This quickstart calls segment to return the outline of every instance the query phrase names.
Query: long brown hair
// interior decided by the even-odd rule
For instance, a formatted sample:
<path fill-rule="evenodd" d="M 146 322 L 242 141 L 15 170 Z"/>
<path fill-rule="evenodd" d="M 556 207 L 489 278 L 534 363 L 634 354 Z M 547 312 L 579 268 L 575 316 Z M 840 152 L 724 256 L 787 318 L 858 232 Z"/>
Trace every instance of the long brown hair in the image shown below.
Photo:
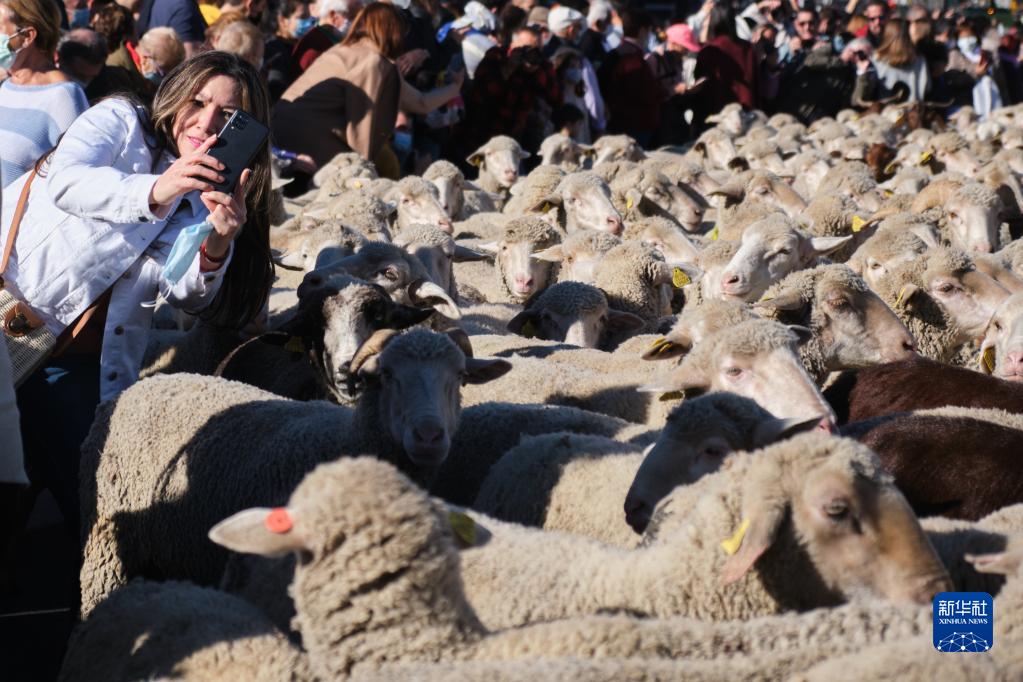
<path fill-rule="evenodd" d="M 274 274 L 269 245 L 271 194 L 270 145 L 268 140 L 251 165 L 252 175 L 249 180 L 246 197 L 247 221 L 234 241 L 234 252 L 217 296 L 200 317 L 221 326 L 241 328 L 257 317 L 267 301 Z M 210 78 L 221 75 L 230 77 L 238 84 L 241 96 L 241 108 L 269 128 L 270 118 L 269 95 L 258 72 L 248 63 L 236 55 L 220 51 L 210 51 L 201 53 L 179 65 L 167 74 L 155 95 L 150 118 L 158 149 L 174 150 L 172 127 L 178 114 Z"/>
<path fill-rule="evenodd" d="M 343 45 L 351 45 L 365 39 L 374 44 L 381 54 L 388 59 L 394 59 L 402 53 L 407 26 L 406 21 L 399 9 L 389 3 L 373 2 L 361 10 L 353 22 L 348 34 L 342 42 Z"/>
<path fill-rule="evenodd" d="M 913 64 L 917 58 L 916 50 L 910 36 L 907 22 L 899 17 L 888 20 L 883 30 L 881 42 L 875 54 L 875 59 L 882 61 L 894 67 L 903 67 Z"/>

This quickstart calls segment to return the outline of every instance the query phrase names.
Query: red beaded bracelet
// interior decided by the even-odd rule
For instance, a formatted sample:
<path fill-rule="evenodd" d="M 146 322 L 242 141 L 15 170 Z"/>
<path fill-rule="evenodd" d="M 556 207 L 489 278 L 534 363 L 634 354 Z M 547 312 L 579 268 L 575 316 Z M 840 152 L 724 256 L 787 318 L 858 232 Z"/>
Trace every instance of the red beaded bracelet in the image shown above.
<path fill-rule="evenodd" d="M 200 247 L 200 254 L 210 262 L 217 264 L 222 263 L 227 260 L 228 253 L 226 252 L 222 257 L 216 258 L 209 255 L 206 248 L 206 243 L 204 240 Z"/>

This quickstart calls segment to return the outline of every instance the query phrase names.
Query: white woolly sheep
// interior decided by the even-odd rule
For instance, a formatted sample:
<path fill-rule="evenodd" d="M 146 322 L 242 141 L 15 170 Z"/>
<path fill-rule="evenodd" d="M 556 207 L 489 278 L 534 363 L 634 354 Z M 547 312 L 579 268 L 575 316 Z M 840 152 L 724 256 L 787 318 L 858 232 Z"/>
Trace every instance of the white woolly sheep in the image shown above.
<path fill-rule="evenodd" d="M 868 166 L 860 161 L 844 161 L 838 163 L 831 168 L 821 181 L 818 187 L 818 192 L 836 192 L 848 197 L 861 209 L 868 212 L 875 212 L 883 206 L 885 198 Z"/>
<path fill-rule="evenodd" d="M 509 189 L 518 179 L 520 161 L 530 156 L 514 139 L 503 135 L 494 137 L 470 155 L 467 160 L 470 164 L 479 167 L 479 174 L 476 182 L 485 191 L 507 198 Z"/>
<path fill-rule="evenodd" d="M 525 303 L 525 309 L 508 322 L 508 331 L 530 338 L 534 337 L 580 347 L 609 350 L 610 340 L 643 327 L 646 323 L 642 318 L 610 307 L 603 292 L 594 286 L 578 282 L 567 281 L 553 284 Z"/>
<path fill-rule="evenodd" d="M 607 232 L 592 230 L 579 230 L 565 238 L 561 243 L 532 254 L 532 258 L 559 264 L 558 281 L 574 281 L 591 284 L 594 280 L 594 271 L 598 263 L 608 251 L 622 243 L 621 239 Z"/>
<path fill-rule="evenodd" d="M 634 139 L 627 135 L 603 135 L 592 144 L 592 149 L 595 153 L 594 166 L 603 162 L 623 160 L 636 162 L 640 162 L 646 157 L 643 150 Z"/>
<path fill-rule="evenodd" d="M 556 166 L 542 164 L 533 169 L 528 175 L 513 186 L 511 190 L 511 198 L 504 204 L 503 211 L 508 216 L 517 216 L 530 211 L 539 204 L 542 210 L 542 202 L 544 198 L 554 193 L 559 184 L 566 174 L 564 170 Z"/>
<path fill-rule="evenodd" d="M 641 167 L 619 175 L 611 184 L 612 200 L 627 224 L 647 216 L 657 216 L 676 223 L 688 232 L 697 231 L 703 219 L 704 212 L 708 205 L 704 199 L 695 190 L 684 188 L 668 179 L 665 175 L 648 168 Z"/>
<path fill-rule="evenodd" d="M 913 199 L 911 210 L 917 214 L 939 207 L 942 211 L 942 220 L 938 223 L 943 243 L 963 250 L 990 253 L 997 249 L 999 241 L 1000 214 L 1002 210 L 1002 202 L 994 191 L 979 182 L 962 182 L 951 180 L 934 180 Z"/>
<path fill-rule="evenodd" d="M 284 268 L 308 272 L 322 265 L 351 255 L 368 241 L 359 232 L 335 220 L 320 220 L 309 217 L 299 217 L 271 231 L 271 247 L 276 251 L 274 259 L 276 264 Z"/>
<path fill-rule="evenodd" d="M 682 615 L 713 620 L 741 619 L 841 602 L 841 594 L 870 593 L 898 601 L 929 603 L 934 593 L 952 585 L 906 502 L 869 449 L 854 442 L 818 434 L 804 434 L 760 450 L 736 455 L 732 466 L 672 492 L 659 507 L 646 547 L 624 551 L 586 539 L 514 526 L 472 515 L 488 535 L 461 555 L 462 577 L 467 596 L 486 627 L 507 627 L 609 610 L 660 617 Z M 829 550 L 837 534 L 848 553 Z M 892 552 L 882 538 L 890 538 L 902 549 Z M 722 549 L 721 540 L 736 550 L 730 557 Z M 747 576 L 740 584 L 726 586 Z"/>
<path fill-rule="evenodd" d="M 817 259 L 834 251 L 850 241 L 852 237 L 823 237 L 813 236 L 799 227 L 798 223 L 779 213 L 753 223 L 743 232 L 740 246 L 721 275 L 721 291 L 723 296 L 749 301 L 754 301 L 760 298 L 769 286 L 790 273 L 813 264 Z"/>
<path fill-rule="evenodd" d="M 589 171 L 567 174 L 560 182 L 554 192 L 538 200 L 528 211 L 546 213 L 550 207 L 559 206 L 559 223 L 569 235 L 582 229 L 602 230 L 619 236 L 623 228 L 622 216 L 612 203 L 610 187 L 594 173 Z"/>
<path fill-rule="evenodd" d="M 911 229 L 915 228 L 930 231 L 929 223 L 914 219 L 913 214 L 896 214 L 883 220 L 875 233 L 861 244 L 846 263 L 855 272 L 861 275 L 871 288 L 875 288 L 888 274 L 891 269 L 897 265 L 910 262 L 936 244 L 929 244 Z M 893 229 L 896 223 L 906 229 Z"/>
<path fill-rule="evenodd" d="M 671 314 L 672 290 L 698 280 L 701 274 L 697 267 L 684 263 L 666 263 L 659 252 L 635 242 L 625 242 L 608 251 L 596 265 L 593 284 L 604 292 L 610 305 L 616 309 L 634 314 L 646 321 L 648 331 L 656 331 L 660 318 Z"/>
<path fill-rule="evenodd" d="M 1004 300 L 995 311 L 989 323 L 982 344 L 982 370 L 1004 379 L 1012 381 L 1023 381 L 1023 293 L 1016 293 Z"/>
<path fill-rule="evenodd" d="M 556 280 L 556 268 L 549 262 L 531 257 L 534 253 L 550 248 L 560 241 L 559 231 L 537 216 L 524 216 L 508 222 L 499 241 L 476 244 L 477 250 L 494 255 L 496 268 L 495 272 L 507 298 L 514 302 L 522 302 L 536 292 L 545 288 Z M 492 302 L 498 300 L 487 295 L 488 300 Z"/>
<path fill-rule="evenodd" d="M 387 193 L 386 199 L 397 206 L 394 228 L 397 233 L 410 225 L 423 224 L 433 225 L 450 235 L 453 231 L 451 219 L 439 202 L 437 186 L 417 176 L 407 176 L 397 183 L 393 189 Z"/>
<path fill-rule="evenodd" d="M 452 220 L 461 221 L 481 212 L 494 212 L 498 210 L 498 202 L 500 198 L 483 191 L 468 182 L 460 170 L 453 164 L 445 160 L 436 160 L 424 172 L 422 177 L 437 187 L 442 207 Z"/>
<path fill-rule="evenodd" d="M 427 478 L 448 454 L 460 417 L 460 383 L 488 381 L 511 369 L 506 360 L 477 360 L 467 356 L 448 336 L 416 329 L 397 336 L 393 329 L 374 333 L 356 355 L 349 370 L 366 383 L 355 411 L 321 402 L 293 402 L 245 385 L 214 378 L 180 375 L 147 379 L 98 409 L 94 427 L 83 445 L 82 494 L 84 556 L 81 573 L 83 615 L 120 584 L 153 571 L 162 578 L 187 578 L 202 584 L 213 584 L 222 572 L 225 555 L 204 543 L 200 534 L 220 517 L 260 500 L 280 503 L 292 487 L 316 464 L 346 454 L 375 453 Z M 248 434 L 247 457 L 243 462 L 230 454 L 237 451 L 239 434 Z M 172 528 L 178 538 L 172 543 L 154 541 Z M 135 473 L 129 477 L 115 475 L 129 468 Z M 138 466 L 140 451 L 145 453 L 145 466 Z"/>
<path fill-rule="evenodd" d="M 594 154 L 593 150 L 588 147 L 578 143 L 570 137 L 560 133 L 556 133 L 545 138 L 539 147 L 539 154 L 541 158 L 541 164 L 559 167 L 566 171 L 571 172 L 583 169 L 585 157 Z"/>

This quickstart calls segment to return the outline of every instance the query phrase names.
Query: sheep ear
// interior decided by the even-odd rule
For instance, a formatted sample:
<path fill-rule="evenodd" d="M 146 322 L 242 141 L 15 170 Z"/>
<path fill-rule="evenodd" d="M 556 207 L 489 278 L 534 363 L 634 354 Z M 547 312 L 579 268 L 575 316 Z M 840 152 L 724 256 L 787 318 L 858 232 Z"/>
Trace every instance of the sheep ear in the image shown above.
<path fill-rule="evenodd" d="M 266 557 L 278 557 L 306 548 L 305 544 L 298 531 L 294 528 L 295 512 L 288 507 L 274 509 L 268 508 L 252 508 L 241 511 L 216 524 L 208 533 L 209 539 L 218 545 L 237 552 L 260 555 Z"/>
<path fill-rule="evenodd" d="M 990 573 L 1006 575 L 1018 575 L 1023 567 L 1023 548 L 1013 550 L 1006 550 L 1002 552 L 979 555 L 965 554 L 964 559 L 971 563 L 976 571 L 983 573 Z"/>
<path fill-rule="evenodd" d="M 562 199 L 560 194 L 549 194 L 537 201 L 526 210 L 526 213 L 547 213 L 555 206 L 561 205 Z"/>
<path fill-rule="evenodd" d="M 638 208 L 643 199 L 645 198 L 643 193 L 636 187 L 630 187 L 625 193 L 624 197 L 625 199 L 625 209 L 630 210 L 634 208 Z"/>
<path fill-rule="evenodd" d="M 478 168 L 481 167 L 484 161 L 485 153 L 482 148 L 481 148 L 469 156 L 466 160 L 469 164 Z"/>
<path fill-rule="evenodd" d="M 923 224 L 911 226 L 908 230 L 919 238 L 930 248 L 938 248 L 939 243 L 933 229 L 929 225 Z"/>
<path fill-rule="evenodd" d="M 536 252 L 532 253 L 530 257 L 537 260 L 555 263 L 560 263 L 564 258 L 563 246 L 559 244 Z"/>
<path fill-rule="evenodd" d="M 482 384 L 498 378 L 509 372 L 512 366 L 507 360 L 494 358 L 486 359 L 466 358 L 466 372 L 465 383 L 476 384 Z"/>
<path fill-rule="evenodd" d="M 421 303 L 429 306 L 449 319 L 461 319 L 461 313 L 455 301 L 437 284 L 428 280 L 419 280 L 408 287 L 409 294 L 414 303 Z"/>
<path fill-rule="evenodd" d="M 726 560 L 722 570 L 721 580 L 725 586 L 742 578 L 771 545 L 774 540 L 784 515 L 784 505 L 773 505 L 766 509 L 756 509 L 762 505 L 754 503 L 752 506 L 755 511 L 747 515 L 734 535 L 722 543 L 726 551 L 732 550 L 731 556 Z"/>
<path fill-rule="evenodd" d="M 462 262 L 471 262 L 485 260 L 491 257 L 490 255 L 485 253 L 481 253 L 467 247 L 456 244 L 453 256 L 453 262 L 459 263 Z"/>
<path fill-rule="evenodd" d="M 476 243 L 475 250 L 479 252 L 484 253 L 491 257 L 499 251 L 500 247 L 500 242 L 495 241 L 493 242 Z"/>
<path fill-rule="evenodd" d="M 300 259 L 300 254 L 291 253 L 277 249 L 271 249 L 273 263 L 283 269 L 293 271 L 302 271 L 303 265 L 298 262 Z"/>
<path fill-rule="evenodd" d="M 717 196 L 724 198 L 726 207 L 733 205 L 742 201 L 744 194 L 743 188 L 736 184 L 728 183 L 706 193 L 708 197 Z"/>
<path fill-rule="evenodd" d="M 772 308 L 778 311 L 794 311 L 801 310 L 808 304 L 803 299 L 799 291 L 795 289 L 786 289 L 771 297 L 766 297 L 754 303 L 754 308 Z"/>
<path fill-rule="evenodd" d="M 534 310 L 527 309 L 518 313 L 510 320 L 506 326 L 508 330 L 514 334 L 528 338 L 534 338 L 536 335 L 536 326 L 539 321 L 540 314 Z"/>
<path fill-rule="evenodd" d="M 678 330 L 665 337 L 658 338 L 640 357 L 644 360 L 651 361 L 671 359 L 682 356 L 689 352 L 693 346 L 693 341 L 688 332 Z"/>
<path fill-rule="evenodd" d="M 530 157 L 532 156 L 532 154 L 520 148 L 518 151 L 518 157 L 520 161 Z"/>
<path fill-rule="evenodd" d="M 753 447 L 763 447 L 777 441 L 785 439 L 802 432 L 811 430 L 819 423 L 823 415 L 810 418 L 788 418 L 784 419 L 770 418 L 761 422 L 756 426 L 752 435 L 753 441 Z"/>
<path fill-rule="evenodd" d="M 896 306 L 903 305 L 907 308 L 912 308 L 914 305 L 914 299 L 924 293 L 920 287 L 912 283 L 906 283 L 899 291 L 895 303 Z"/>
<path fill-rule="evenodd" d="M 621 311 L 612 308 L 608 310 L 608 317 L 607 326 L 610 330 L 627 332 L 636 330 L 642 328 L 645 324 L 643 318 L 629 312 Z"/>
<path fill-rule="evenodd" d="M 657 266 L 657 270 L 653 279 L 653 285 L 659 285 L 664 284 L 672 286 L 679 289 L 698 280 L 702 276 L 703 272 L 695 265 L 679 262 L 671 263 L 660 262 Z"/>
<path fill-rule="evenodd" d="M 851 235 L 837 237 L 811 237 L 809 241 L 810 248 L 814 256 L 824 256 L 837 250 L 843 246 L 854 237 Z"/>

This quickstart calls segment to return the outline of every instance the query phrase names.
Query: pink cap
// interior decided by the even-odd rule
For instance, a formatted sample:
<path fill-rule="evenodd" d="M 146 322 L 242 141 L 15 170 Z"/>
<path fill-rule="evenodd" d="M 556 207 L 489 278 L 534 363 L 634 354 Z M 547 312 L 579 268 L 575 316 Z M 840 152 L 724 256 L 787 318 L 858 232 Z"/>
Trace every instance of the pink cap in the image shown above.
<path fill-rule="evenodd" d="M 695 52 L 699 51 L 701 46 L 694 36 L 692 29 L 686 24 L 680 23 L 667 27 L 666 34 L 668 41 L 681 45 L 691 52 Z"/>

